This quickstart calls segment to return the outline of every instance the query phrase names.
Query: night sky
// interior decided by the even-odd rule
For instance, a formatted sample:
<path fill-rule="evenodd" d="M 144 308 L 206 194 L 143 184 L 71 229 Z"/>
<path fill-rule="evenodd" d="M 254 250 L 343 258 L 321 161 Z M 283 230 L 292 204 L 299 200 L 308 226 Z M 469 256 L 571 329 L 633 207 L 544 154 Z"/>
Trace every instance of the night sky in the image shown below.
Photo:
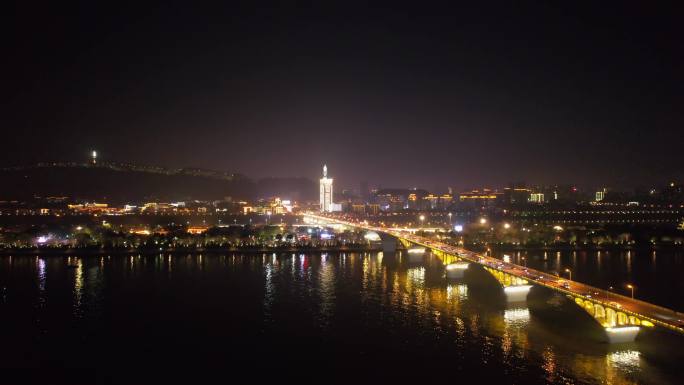
<path fill-rule="evenodd" d="M 385 187 L 453 187 L 501 186 L 510 181 L 525 181 L 529 184 L 574 183 L 580 186 L 637 186 L 684 179 L 682 152 L 684 141 L 684 15 L 681 8 L 655 8 L 648 2 L 537 2 L 528 6 L 518 2 L 483 2 L 481 9 L 463 6 L 437 7 L 415 1 L 404 7 L 360 7 L 349 1 L 333 7 L 329 2 L 284 2 L 278 6 L 249 7 L 228 1 L 220 8 L 168 1 L 160 5 L 117 2 L 23 2 L 15 4 L 4 59 L 8 102 L 4 102 L 1 166 L 20 165 L 41 161 L 86 159 L 90 149 L 98 149 L 103 159 L 169 166 L 195 166 L 239 172 L 251 177 L 280 176 L 318 177 L 323 162 L 341 185 L 357 189 L 360 180 Z"/>

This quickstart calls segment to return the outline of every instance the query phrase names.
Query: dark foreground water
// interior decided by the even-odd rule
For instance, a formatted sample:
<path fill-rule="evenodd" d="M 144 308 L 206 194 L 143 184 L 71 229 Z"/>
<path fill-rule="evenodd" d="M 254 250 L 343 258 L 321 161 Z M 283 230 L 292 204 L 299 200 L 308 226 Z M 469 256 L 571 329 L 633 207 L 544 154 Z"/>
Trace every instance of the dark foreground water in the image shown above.
<path fill-rule="evenodd" d="M 470 268 L 463 279 L 447 279 L 442 264 L 432 256 L 421 258 L 377 253 L 370 254 L 276 255 L 228 255 L 73 257 L 0 257 L 1 368 L 37 368 L 41 370 L 4 371 L 2 383 L 166 383 L 171 379 L 187 383 L 258 383 L 273 379 L 289 383 L 483 383 L 599 383 L 603 384 L 646 383 L 680 383 L 683 338 L 659 331 L 642 331 L 636 343 L 613 347 L 600 341 L 600 328 L 580 309 L 545 289 L 534 288 L 527 304 L 507 305 L 496 281 L 479 268 Z M 682 256 L 658 255 L 658 267 L 666 257 L 674 260 Z M 677 304 L 676 297 L 667 296 L 660 302 Z M 680 270 L 667 275 L 681 278 Z M 572 255 L 558 257 L 572 262 Z"/>

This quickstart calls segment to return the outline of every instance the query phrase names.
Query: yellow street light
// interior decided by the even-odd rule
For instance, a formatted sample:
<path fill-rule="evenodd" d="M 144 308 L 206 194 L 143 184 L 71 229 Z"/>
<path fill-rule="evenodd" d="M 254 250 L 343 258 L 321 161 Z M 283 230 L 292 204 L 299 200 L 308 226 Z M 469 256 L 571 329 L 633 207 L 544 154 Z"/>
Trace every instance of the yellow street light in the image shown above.
<path fill-rule="evenodd" d="M 512 226 L 508 223 L 504 223 L 504 225 L 503 225 L 505 229 L 508 229 Z"/>
<path fill-rule="evenodd" d="M 634 299 L 634 286 L 630 284 L 627 284 L 627 289 L 628 287 L 631 291 L 631 298 Z"/>
<path fill-rule="evenodd" d="M 486 218 L 480 218 L 479 222 L 481 223 L 479 224 L 486 224 L 487 222 Z"/>
<path fill-rule="evenodd" d="M 569 273 L 569 280 L 572 281 L 572 272 L 568 267 L 567 269 L 566 267 L 565 272 Z"/>

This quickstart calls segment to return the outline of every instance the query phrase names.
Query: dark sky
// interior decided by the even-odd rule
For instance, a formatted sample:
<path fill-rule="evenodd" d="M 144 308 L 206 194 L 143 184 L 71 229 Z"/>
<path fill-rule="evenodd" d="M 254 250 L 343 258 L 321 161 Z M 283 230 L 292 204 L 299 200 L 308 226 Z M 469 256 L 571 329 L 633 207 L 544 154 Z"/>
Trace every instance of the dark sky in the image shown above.
<path fill-rule="evenodd" d="M 81 160 L 94 148 L 106 159 L 174 166 L 195 166 L 235 171 L 251 176 L 304 176 L 317 179 L 324 161 L 340 184 L 355 188 L 364 178 L 373 186 L 467 187 L 503 185 L 510 181 L 525 181 L 529 184 L 575 183 L 581 186 L 632 186 L 684 178 L 682 151 L 684 143 L 684 15 L 681 8 L 656 8 L 648 2 L 520 2 L 483 2 L 481 9 L 458 5 L 435 7 L 415 1 L 406 6 L 355 6 L 353 2 L 284 2 L 279 6 L 240 6 L 230 0 L 220 7 L 168 1 L 158 5 L 117 2 L 21 2 L 15 5 L 10 44 L 4 49 L 9 100 L 2 115 L 3 137 L 0 165 L 16 165 L 48 160 Z"/>

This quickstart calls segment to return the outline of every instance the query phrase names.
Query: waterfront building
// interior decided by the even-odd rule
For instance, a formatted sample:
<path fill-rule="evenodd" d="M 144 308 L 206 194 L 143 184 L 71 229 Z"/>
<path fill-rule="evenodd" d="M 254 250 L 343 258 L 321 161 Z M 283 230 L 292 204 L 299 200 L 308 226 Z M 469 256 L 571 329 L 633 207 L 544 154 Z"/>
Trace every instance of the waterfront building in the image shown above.
<path fill-rule="evenodd" d="M 606 198 L 605 197 L 607 191 L 606 189 L 602 189 L 602 190 L 596 192 L 595 195 L 595 201 L 598 202 L 602 201 Z"/>
<path fill-rule="evenodd" d="M 377 203 L 382 211 L 398 211 L 409 208 L 409 195 L 414 190 L 400 189 L 382 189 L 377 191 L 374 197 L 374 203 Z M 419 202 L 422 201 L 416 190 L 414 197 L 418 196 Z"/>
<path fill-rule="evenodd" d="M 496 205 L 502 199 L 503 195 L 499 193 L 486 188 L 480 190 L 474 190 L 460 193 L 459 198 L 460 206 L 465 207 L 492 207 Z"/>
<path fill-rule="evenodd" d="M 509 187 L 504 188 L 504 201 L 508 204 L 519 204 L 528 202 L 531 193 L 530 189 L 526 187 L 524 183 L 517 183 L 513 184 L 510 184 Z"/>
<path fill-rule="evenodd" d="M 380 205 L 376 203 L 372 203 L 367 205 L 367 209 L 369 214 L 375 215 L 379 214 L 380 210 Z"/>
<path fill-rule="evenodd" d="M 331 212 L 333 208 L 332 204 L 333 200 L 333 179 L 327 177 L 327 165 L 323 165 L 323 178 L 320 179 L 320 200 L 319 198 L 321 212 Z"/>
<path fill-rule="evenodd" d="M 531 193 L 529 197 L 529 202 L 536 203 L 543 203 L 545 202 L 543 193 Z"/>
<path fill-rule="evenodd" d="M 444 210 L 451 206 L 453 202 L 453 195 L 450 193 L 446 194 L 442 194 L 439 198 L 439 208 Z"/>
<path fill-rule="evenodd" d="M 424 203 L 423 203 L 422 207 L 427 210 L 433 210 L 437 208 L 438 204 L 439 197 L 437 195 L 433 194 L 429 194 L 423 198 Z"/>

